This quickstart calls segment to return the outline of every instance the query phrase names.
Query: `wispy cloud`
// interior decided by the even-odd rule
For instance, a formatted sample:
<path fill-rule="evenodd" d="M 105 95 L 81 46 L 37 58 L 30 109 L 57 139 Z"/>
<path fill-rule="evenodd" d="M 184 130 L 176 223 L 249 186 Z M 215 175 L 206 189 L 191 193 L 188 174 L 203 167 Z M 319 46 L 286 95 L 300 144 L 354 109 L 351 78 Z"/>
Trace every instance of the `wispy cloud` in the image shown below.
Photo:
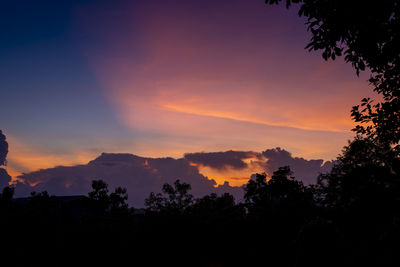
<path fill-rule="evenodd" d="M 104 89 L 104 94 L 113 107 L 118 119 L 134 133 L 139 131 L 183 138 L 186 143 L 177 144 L 170 139 L 157 140 L 141 139 L 142 143 L 151 142 L 168 147 L 168 150 L 191 151 L 206 149 L 219 144 L 218 149 L 261 149 L 266 146 L 284 146 L 299 154 L 333 159 L 351 135 L 350 130 L 353 126 L 349 113 L 352 105 L 365 95 L 367 84 L 364 80 L 356 78 L 350 67 L 341 62 L 323 62 L 319 55 L 311 54 L 303 49 L 309 35 L 300 19 L 281 9 L 270 7 L 266 10 L 263 2 L 238 1 L 231 5 L 221 5 L 206 1 L 198 4 L 192 2 L 179 5 L 179 9 L 174 10 L 166 3 L 148 1 L 144 4 L 120 7 L 120 13 L 99 8 L 95 17 L 92 8 L 80 10 L 80 26 L 86 37 L 102 41 L 95 47 L 82 43 L 83 50 L 99 82 Z M 100 27 L 98 17 L 102 17 L 100 30 L 92 30 Z M 316 155 L 310 151 L 319 151 Z M 194 144 L 190 148 L 187 143 Z M 169 146 L 169 142 L 176 146 Z"/>

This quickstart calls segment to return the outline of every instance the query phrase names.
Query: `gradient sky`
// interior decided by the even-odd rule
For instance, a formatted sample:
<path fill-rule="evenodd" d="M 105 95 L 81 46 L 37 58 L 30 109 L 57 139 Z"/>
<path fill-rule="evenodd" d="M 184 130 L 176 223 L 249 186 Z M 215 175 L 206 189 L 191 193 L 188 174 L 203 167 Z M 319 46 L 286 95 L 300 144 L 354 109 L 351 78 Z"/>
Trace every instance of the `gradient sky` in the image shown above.
<path fill-rule="evenodd" d="M 335 158 L 351 136 L 350 109 L 364 97 L 372 94 L 365 74 L 357 77 L 351 67 L 340 59 L 333 62 L 325 62 L 318 53 L 303 50 L 311 36 L 306 30 L 303 19 L 298 17 L 295 9 L 290 10 L 277 6 L 266 6 L 263 0 L 209 0 L 197 1 L 183 0 L 101 1 L 97 0 L 21 1 L 2 2 L 0 9 L 0 125 L 9 143 L 8 170 L 12 175 L 58 165 L 70 165 L 87 162 L 103 152 L 125 152 L 154 157 L 167 156 L 182 157 L 184 153 L 201 151 L 250 150 L 259 151 L 279 146 L 299 157 L 330 160 Z"/>

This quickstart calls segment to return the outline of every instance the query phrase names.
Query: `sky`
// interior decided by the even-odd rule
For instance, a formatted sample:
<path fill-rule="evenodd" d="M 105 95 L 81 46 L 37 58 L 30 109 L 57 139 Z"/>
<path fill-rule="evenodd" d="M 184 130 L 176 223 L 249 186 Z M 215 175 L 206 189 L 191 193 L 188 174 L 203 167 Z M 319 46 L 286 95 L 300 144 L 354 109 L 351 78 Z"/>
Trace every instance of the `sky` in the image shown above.
<path fill-rule="evenodd" d="M 110 1 L 96 0 L 22 1 L 3 1 L 0 11 L 0 128 L 7 137 L 9 150 L 7 170 L 12 176 L 62 165 L 86 164 L 103 153 L 130 153 L 146 157 L 165 157 L 182 158 L 187 153 L 229 151 L 262 151 L 280 146 L 298 158 L 334 160 L 353 135 L 350 109 L 364 97 L 372 95 L 365 72 L 357 77 L 353 69 L 340 58 L 332 62 L 324 61 L 319 52 L 309 52 L 304 49 L 310 37 L 302 18 L 298 17 L 296 9 L 287 10 L 282 6 L 266 6 L 263 0 L 214 0 L 194 1 L 182 0 Z M 214 171 L 203 167 L 203 174 L 216 175 Z"/>

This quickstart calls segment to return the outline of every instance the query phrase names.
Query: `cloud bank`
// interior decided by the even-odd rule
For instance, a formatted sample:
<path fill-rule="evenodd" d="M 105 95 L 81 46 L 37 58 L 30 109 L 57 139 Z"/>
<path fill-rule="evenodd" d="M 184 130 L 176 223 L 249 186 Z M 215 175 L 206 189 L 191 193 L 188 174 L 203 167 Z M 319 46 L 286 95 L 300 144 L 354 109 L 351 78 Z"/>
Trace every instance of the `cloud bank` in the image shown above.
<path fill-rule="evenodd" d="M 49 193 L 57 195 L 75 195 L 79 194 L 86 195 L 90 190 L 91 181 L 97 179 L 101 179 L 107 182 L 111 190 L 119 185 L 128 188 L 129 198 L 129 203 L 136 207 L 143 207 L 144 199 L 153 191 L 158 193 L 164 183 L 172 183 L 177 179 L 192 185 L 192 193 L 197 197 L 205 195 L 213 192 L 223 192 L 228 191 L 234 194 L 238 199 L 241 190 L 227 185 L 215 188 L 216 183 L 200 174 L 195 166 L 191 166 L 188 161 L 184 159 L 162 158 L 149 158 L 141 157 L 130 154 L 113 154 L 103 153 L 99 157 L 85 165 L 80 165 L 69 167 L 65 167 L 61 166 L 53 168 L 41 170 L 20 176 L 21 182 L 16 183 L 16 192 L 17 196 L 23 196 L 29 194 L 30 191 L 40 191 L 47 190 Z"/>
<path fill-rule="evenodd" d="M 266 150 L 262 152 L 240 151 L 234 151 L 203 153 L 190 153 L 179 159 L 169 158 L 156 158 L 142 157 L 131 154 L 118 154 L 104 153 L 87 164 L 68 167 L 62 166 L 37 171 L 21 175 L 16 185 L 16 196 L 27 196 L 32 191 L 47 191 L 51 194 L 58 195 L 86 195 L 90 190 L 91 181 L 95 179 L 101 179 L 107 182 L 111 190 L 118 186 L 127 187 L 129 196 L 129 204 L 135 207 L 143 207 L 144 199 L 152 192 L 159 192 L 164 183 L 172 183 L 177 179 L 192 185 L 192 192 L 195 197 L 200 197 L 213 192 L 220 193 L 228 192 L 234 195 L 237 200 L 241 200 L 243 196 L 243 189 L 239 186 L 232 186 L 231 182 L 240 178 L 231 176 L 230 170 L 242 171 L 247 177 L 242 184 L 247 182 L 256 165 L 260 171 L 270 174 L 281 166 L 290 165 L 296 177 L 307 184 L 315 182 L 319 173 L 329 171 L 333 163 L 320 160 L 310 160 L 294 157 L 287 151 L 279 148 Z M 205 166 L 225 174 L 225 182 L 217 184 L 213 177 L 204 174 L 199 166 Z"/>

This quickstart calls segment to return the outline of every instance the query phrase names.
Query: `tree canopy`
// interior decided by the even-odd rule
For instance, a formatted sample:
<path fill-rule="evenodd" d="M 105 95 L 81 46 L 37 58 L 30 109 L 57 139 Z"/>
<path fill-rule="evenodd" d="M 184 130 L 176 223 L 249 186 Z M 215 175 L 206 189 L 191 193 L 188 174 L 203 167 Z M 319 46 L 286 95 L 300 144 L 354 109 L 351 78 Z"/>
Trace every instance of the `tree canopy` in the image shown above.
<path fill-rule="evenodd" d="M 148 211 L 158 212 L 163 211 L 173 213 L 181 213 L 188 207 L 192 204 L 193 200 L 193 196 L 189 192 L 191 189 L 191 185 L 186 183 L 181 183 L 179 179 L 174 182 L 173 186 L 167 183 L 164 184 L 162 188 L 162 193 L 157 193 L 151 192 L 150 196 L 145 200 L 145 205 Z"/>
<path fill-rule="evenodd" d="M 382 96 L 383 102 L 375 103 L 369 98 L 363 99 L 362 103 L 353 107 L 352 114 L 353 120 L 359 124 L 354 130 L 360 134 L 364 134 L 389 144 L 398 144 L 400 140 L 400 0 L 373 1 L 353 0 L 339 0 L 335 1 L 325 0 L 285 0 L 288 9 L 292 4 L 300 4 L 298 15 L 307 18 L 307 29 L 312 33 L 312 37 L 306 48 L 310 50 L 321 50 L 323 58 L 335 60 L 336 57 L 344 56 L 345 61 L 352 64 L 357 74 L 367 69 L 371 72 L 370 83 L 374 86 L 374 90 Z M 266 4 L 279 4 L 283 0 L 266 0 Z"/>
<path fill-rule="evenodd" d="M 114 192 L 109 194 L 108 184 L 102 180 L 92 180 L 92 191 L 88 195 L 96 211 L 102 213 L 109 212 L 114 213 L 129 212 L 128 204 L 126 202 L 128 198 L 127 189 L 120 187 L 115 188 Z"/>
<path fill-rule="evenodd" d="M 7 143 L 5 135 L 3 134 L 1 130 L 0 131 L 0 166 L 3 165 L 5 165 L 6 161 L 6 157 L 8 153 L 8 143 Z"/>

